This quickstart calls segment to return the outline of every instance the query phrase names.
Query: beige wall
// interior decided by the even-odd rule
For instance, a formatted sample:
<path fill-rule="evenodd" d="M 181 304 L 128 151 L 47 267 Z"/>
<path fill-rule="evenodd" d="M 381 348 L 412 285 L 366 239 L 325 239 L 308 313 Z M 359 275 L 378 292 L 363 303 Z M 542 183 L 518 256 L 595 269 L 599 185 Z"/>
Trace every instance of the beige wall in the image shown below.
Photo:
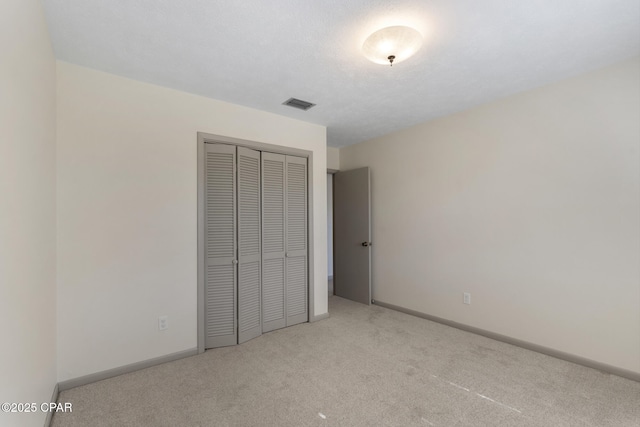
<path fill-rule="evenodd" d="M 197 277 L 197 131 L 309 150 L 313 150 L 315 255 L 314 266 L 316 315 L 327 312 L 326 131 L 324 127 L 222 102 L 126 79 L 58 61 L 58 227 L 59 377 L 60 381 L 196 347 Z M 159 333 L 157 323 L 160 315 L 168 315 L 170 328 Z"/>
<path fill-rule="evenodd" d="M 338 148 L 332 147 L 327 147 L 327 169 L 335 170 L 339 170 L 340 165 L 339 160 L 339 154 L 340 152 Z"/>
<path fill-rule="evenodd" d="M 0 323 L 3 327 L 0 355 L 0 402 L 49 402 L 56 382 L 56 298 L 55 275 L 55 136 L 55 62 L 41 5 L 38 0 L 3 0 L 0 4 L 0 265 Z M 45 413 L 20 414 L 0 412 L 0 425 L 43 426 Z"/>
<path fill-rule="evenodd" d="M 640 373 L 640 58 L 508 98 L 340 150 L 341 170 L 367 165 L 371 167 L 373 223 L 373 295 L 375 299 L 566 352 L 620 368 Z M 472 293 L 472 305 L 463 305 L 463 291 Z"/>

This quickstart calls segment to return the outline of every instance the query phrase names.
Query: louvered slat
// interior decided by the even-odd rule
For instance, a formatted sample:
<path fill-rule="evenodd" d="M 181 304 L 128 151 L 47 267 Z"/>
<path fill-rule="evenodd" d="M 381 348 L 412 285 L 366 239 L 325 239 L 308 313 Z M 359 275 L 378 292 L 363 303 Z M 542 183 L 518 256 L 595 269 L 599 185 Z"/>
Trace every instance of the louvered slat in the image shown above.
<path fill-rule="evenodd" d="M 240 333 L 247 332 L 254 328 L 260 328 L 260 315 L 261 311 L 260 302 L 260 262 L 257 261 L 249 263 L 241 263 L 239 269 L 239 301 L 239 312 L 241 316 L 239 320 L 239 325 Z"/>
<path fill-rule="evenodd" d="M 262 333 L 261 294 L 261 187 L 260 163 L 261 159 L 260 152 L 243 147 L 238 147 L 238 246 L 239 254 L 238 287 L 238 342 L 241 343 L 258 336 Z"/>
<path fill-rule="evenodd" d="M 239 247 L 241 256 L 256 255 L 260 253 L 260 191 L 259 158 L 254 158 L 243 155 L 239 155 L 238 160 L 238 177 L 239 195 L 238 199 L 239 207 Z"/>
<path fill-rule="evenodd" d="M 263 199 L 264 203 L 263 214 L 263 249 L 264 253 L 280 252 L 284 250 L 284 172 L 285 164 L 283 155 L 281 160 L 263 160 Z"/>
<path fill-rule="evenodd" d="M 236 325 L 236 267 L 233 263 L 236 251 L 236 193 L 235 170 L 236 152 L 235 147 L 218 144 L 207 144 L 205 162 L 205 254 L 207 266 L 205 273 L 205 332 L 207 348 L 237 344 Z"/>
<path fill-rule="evenodd" d="M 278 259 L 269 259 L 263 261 L 263 308 L 264 306 L 263 319 L 266 323 L 278 320 L 284 320 L 284 258 Z"/>
<path fill-rule="evenodd" d="M 306 257 L 287 258 L 287 316 L 289 317 L 306 314 L 307 308 L 307 284 Z"/>
<path fill-rule="evenodd" d="M 306 164 L 288 163 L 287 166 L 287 251 L 293 251 L 306 250 L 306 221 L 307 212 L 306 187 Z"/>
<path fill-rule="evenodd" d="M 235 147 L 219 144 L 206 144 L 205 169 L 205 255 L 207 266 L 205 272 L 205 331 L 206 341 L 205 346 L 209 348 L 237 344 L 236 326 L 236 267 L 233 263 L 236 252 L 236 190 L 235 173 L 236 151 Z"/>
<path fill-rule="evenodd" d="M 286 262 L 286 326 L 308 321 L 308 313 L 307 242 L 307 168 L 306 159 L 287 155 L 286 160 L 286 251 L 287 255 Z"/>
<path fill-rule="evenodd" d="M 207 175 L 206 180 L 206 196 L 207 200 L 206 209 L 207 258 L 229 257 L 234 256 L 235 246 L 235 229 L 234 194 L 235 190 L 233 181 L 234 155 L 230 153 L 207 153 L 206 164 Z"/>
<path fill-rule="evenodd" d="M 285 300 L 285 183 L 286 156 L 272 153 L 263 153 L 262 168 L 263 200 L 263 235 L 262 239 L 263 259 L 263 289 L 262 293 L 263 323 L 263 332 L 286 327 Z"/>
<path fill-rule="evenodd" d="M 207 267 L 207 278 L 205 296 L 206 300 L 207 312 L 206 318 L 207 326 L 206 335 L 211 338 L 236 334 L 234 321 L 235 317 L 234 303 L 235 285 L 235 267 L 230 264 L 228 265 L 211 265 Z"/>

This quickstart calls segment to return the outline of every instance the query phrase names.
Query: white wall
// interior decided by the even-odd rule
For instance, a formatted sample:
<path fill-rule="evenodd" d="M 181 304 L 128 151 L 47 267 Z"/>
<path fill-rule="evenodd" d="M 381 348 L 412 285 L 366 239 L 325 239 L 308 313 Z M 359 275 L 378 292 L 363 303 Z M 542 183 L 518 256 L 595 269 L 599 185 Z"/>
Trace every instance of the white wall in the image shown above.
<path fill-rule="evenodd" d="M 197 347 L 197 131 L 309 150 L 313 151 L 314 252 L 315 312 L 320 315 L 327 312 L 326 131 L 324 127 L 222 102 L 130 80 L 58 61 L 58 227 L 59 381 Z M 159 315 L 168 315 L 170 328 L 166 331 L 158 332 L 157 321 Z"/>
<path fill-rule="evenodd" d="M 372 177 L 373 253 L 373 295 L 375 299 L 573 354 L 634 372 L 640 372 L 640 58 L 512 97 L 340 150 L 341 170 L 370 165 Z M 472 293 L 472 305 L 462 304 L 464 291 Z"/>
<path fill-rule="evenodd" d="M 38 0 L 3 0 L 0 4 L 0 267 L 0 323 L 2 327 L 2 348 L 0 352 L 0 402 L 50 402 L 56 379 L 55 202 L 55 71 L 55 62 L 41 5 Z M 0 412 L 0 425 L 43 425 L 45 413 L 21 414 Z"/>
<path fill-rule="evenodd" d="M 338 148 L 332 147 L 327 147 L 327 169 L 335 170 L 339 170 L 340 165 L 339 162 L 339 155 L 340 151 Z"/>

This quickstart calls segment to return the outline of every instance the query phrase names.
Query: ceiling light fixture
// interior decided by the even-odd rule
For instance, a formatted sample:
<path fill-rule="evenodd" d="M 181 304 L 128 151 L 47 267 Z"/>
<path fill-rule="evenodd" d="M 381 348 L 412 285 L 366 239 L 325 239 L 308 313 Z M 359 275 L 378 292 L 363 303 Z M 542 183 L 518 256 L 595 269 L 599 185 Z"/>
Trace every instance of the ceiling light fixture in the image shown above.
<path fill-rule="evenodd" d="M 404 26 L 391 26 L 379 30 L 371 34 L 365 41 L 362 47 L 365 57 L 377 64 L 389 64 L 398 63 L 412 56 L 420 47 L 422 43 L 422 36 L 418 31 L 412 28 Z"/>

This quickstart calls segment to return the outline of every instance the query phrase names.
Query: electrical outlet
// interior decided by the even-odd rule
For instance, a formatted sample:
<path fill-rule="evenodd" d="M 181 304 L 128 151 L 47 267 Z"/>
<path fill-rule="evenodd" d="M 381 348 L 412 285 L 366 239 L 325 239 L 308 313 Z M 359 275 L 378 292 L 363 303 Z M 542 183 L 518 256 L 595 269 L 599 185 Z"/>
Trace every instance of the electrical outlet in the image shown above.
<path fill-rule="evenodd" d="M 464 304 L 471 304 L 471 294 L 466 292 L 464 293 L 463 294 L 463 300 Z"/>
<path fill-rule="evenodd" d="M 168 320 L 168 316 L 164 315 L 166 316 L 160 316 L 158 319 L 158 329 L 161 331 L 165 330 L 169 328 Z"/>

